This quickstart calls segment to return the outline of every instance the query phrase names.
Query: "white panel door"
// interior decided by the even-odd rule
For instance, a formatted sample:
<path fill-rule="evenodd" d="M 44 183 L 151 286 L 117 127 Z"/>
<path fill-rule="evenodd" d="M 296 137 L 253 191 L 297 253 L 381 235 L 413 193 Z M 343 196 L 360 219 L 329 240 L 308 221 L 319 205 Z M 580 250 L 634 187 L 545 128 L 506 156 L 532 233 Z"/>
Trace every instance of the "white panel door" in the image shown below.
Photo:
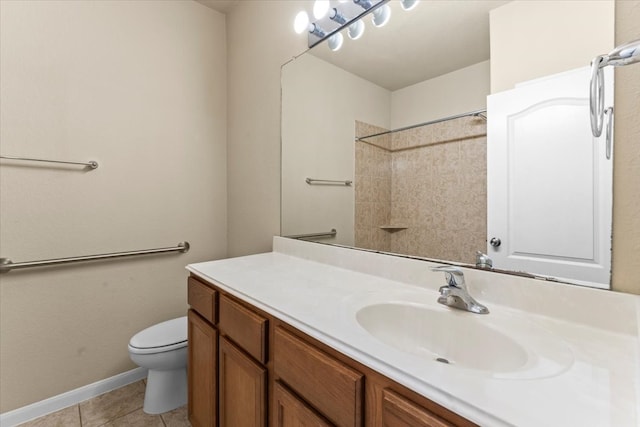
<path fill-rule="evenodd" d="M 606 159 L 605 150 L 606 128 L 601 138 L 592 137 L 589 114 L 589 66 L 519 85 L 514 89 L 489 96 L 487 104 L 488 128 L 487 166 L 488 218 L 488 253 L 494 262 L 494 268 L 520 271 L 580 282 L 608 289 L 610 281 L 612 188 L 612 160 Z M 613 73 L 605 68 L 605 106 L 613 105 Z"/>

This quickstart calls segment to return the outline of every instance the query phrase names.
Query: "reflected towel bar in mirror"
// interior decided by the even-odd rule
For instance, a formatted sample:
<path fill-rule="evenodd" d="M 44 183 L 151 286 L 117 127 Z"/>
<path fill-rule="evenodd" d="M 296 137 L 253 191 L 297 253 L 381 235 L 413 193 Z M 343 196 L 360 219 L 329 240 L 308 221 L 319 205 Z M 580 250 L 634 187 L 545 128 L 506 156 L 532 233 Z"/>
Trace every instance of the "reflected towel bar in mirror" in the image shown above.
<path fill-rule="evenodd" d="M 32 261 L 13 263 L 9 258 L 0 258 L 0 273 L 8 272 L 14 269 L 22 269 L 26 268 L 50 266 L 79 262 L 117 258 L 142 255 L 155 254 L 170 252 L 178 252 L 185 253 L 189 251 L 190 247 L 189 243 L 185 241 L 180 243 L 174 247 L 159 248 L 125 252 L 121 252 L 93 255 L 53 259 L 46 260 Z"/>
<path fill-rule="evenodd" d="M 320 179 L 306 178 L 306 183 L 310 185 L 338 185 L 351 186 L 353 181 L 349 180 L 330 180 Z"/>
<path fill-rule="evenodd" d="M 337 233 L 336 229 L 331 229 L 331 231 L 329 232 L 312 233 L 295 235 L 291 235 L 283 236 L 283 237 L 295 239 L 321 238 L 333 237 L 337 235 Z"/>
<path fill-rule="evenodd" d="M 98 164 L 96 161 L 82 162 L 77 162 L 65 161 L 42 159 L 31 158 L 21 157 L 7 156 L 1 155 L 0 159 L 14 160 L 21 161 L 26 161 L 41 162 L 61 164 L 80 165 L 89 167 L 90 169 L 94 169 L 98 168 Z"/>

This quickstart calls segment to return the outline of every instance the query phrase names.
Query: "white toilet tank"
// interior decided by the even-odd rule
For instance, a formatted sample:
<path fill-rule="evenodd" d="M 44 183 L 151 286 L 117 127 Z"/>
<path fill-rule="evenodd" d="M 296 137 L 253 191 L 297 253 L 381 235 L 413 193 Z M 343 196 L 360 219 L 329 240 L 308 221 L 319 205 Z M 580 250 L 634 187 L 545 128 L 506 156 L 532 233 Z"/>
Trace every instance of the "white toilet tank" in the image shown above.
<path fill-rule="evenodd" d="M 143 330 L 132 337 L 129 343 L 129 352 L 137 354 L 149 354 L 169 351 L 187 346 L 187 317 L 184 316 L 159 323 Z"/>

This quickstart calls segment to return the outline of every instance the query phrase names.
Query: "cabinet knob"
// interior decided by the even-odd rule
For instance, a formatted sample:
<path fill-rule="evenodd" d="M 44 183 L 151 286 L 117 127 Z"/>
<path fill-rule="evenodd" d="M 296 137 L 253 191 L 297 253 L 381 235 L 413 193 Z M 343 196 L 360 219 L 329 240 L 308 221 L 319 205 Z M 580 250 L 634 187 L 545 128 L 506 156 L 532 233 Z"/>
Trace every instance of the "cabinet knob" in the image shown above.
<path fill-rule="evenodd" d="M 491 238 L 490 242 L 491 246 L 495 247 L 499 247 L 501 244 L 501 240 L 498 238 L 494 238 L 496 237 L 492 238 Z"/>

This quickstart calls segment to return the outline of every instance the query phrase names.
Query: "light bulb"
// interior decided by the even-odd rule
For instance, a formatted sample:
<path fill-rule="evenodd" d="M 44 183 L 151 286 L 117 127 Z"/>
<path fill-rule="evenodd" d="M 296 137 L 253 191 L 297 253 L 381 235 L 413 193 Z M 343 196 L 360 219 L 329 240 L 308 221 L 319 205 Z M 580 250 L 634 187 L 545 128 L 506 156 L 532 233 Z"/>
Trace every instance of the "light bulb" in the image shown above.
<path fill-rule="evenodd" d="M 306 11 L 300 11 L 296 16 L 294 20 L 294 29 L 297 34 L 301 34 L 306 30 L 308 29 L 309 25 L 309 17 Z"/>
<path fill-rule="evenodd" d="M 341 33 L 337 33 L 328 38 L 328 45 L 330 49 L 330 50 L 335 51 L 339 50 L 342 46 L 344 41 L 344 37 Z"/>
<path fill-rule="evenodd" d="M 361 20 L 359 20 L 349 25 L 348 28 L 347 32 L 349 37 L 353 40 L 357 40 L 358 39 L 363 35 L 365 28 L 364 22 Z"/>
<path fill-rule="evenodd" d="M 313 7 L 313 14 L 316 19 L 321 19 L 326 15 L 329 10 L 330 4 L 329 0 L 316 0 Z"/>
<path fill-rule="evenodd" d="M 372 14 L 372 20 L 373 24 L 377 27 L 381 27 L 387 24 L 390 18 L 391 12 L 389 5 L 385 4 L 385 5 L 374 10 Z"/>
<path fill-rule="evenodd" d="M 419 0 L 400 0 L 401 6 L 403 10 L 407 11 L 411 10 L 416 7 L 416 6 L 419 2 Z"/>

